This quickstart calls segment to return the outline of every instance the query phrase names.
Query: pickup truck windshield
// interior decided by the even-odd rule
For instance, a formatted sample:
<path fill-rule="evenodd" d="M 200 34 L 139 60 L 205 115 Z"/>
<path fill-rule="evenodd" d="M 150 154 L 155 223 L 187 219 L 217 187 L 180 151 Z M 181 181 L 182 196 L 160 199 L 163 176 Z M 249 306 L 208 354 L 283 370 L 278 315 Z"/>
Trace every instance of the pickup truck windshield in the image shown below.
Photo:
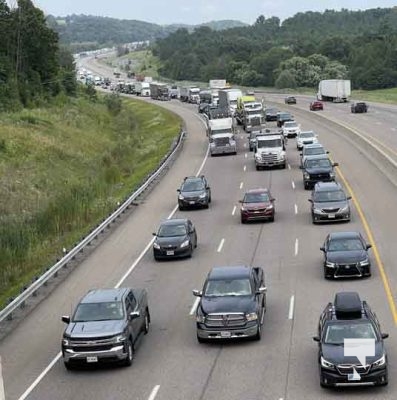
<path fill-rule="evenodd" d="M 260 148 L 273 148 L 282 147 L 282 140 L 280 139 L 273 139 L 269 140 L 258 140 L 257 147 Z"/>
<path fill-rule="evenodd" d="M 308 159 L 305 164 L 305 167 L 308 168 L 328 168 L 332 166 L 331 162 L 327 159 L 312 160 Z"/>
<path fill-rule="evenodd" d="M 205 296 L 213 297 L 232 296 L 246 296 L 252 294 L 251 284 L 249 279 L 233 279 L 231 280 L 212 280 L 208 281 L 204 293 Z"/>
<path fill-rule="evenodd" d="M 73 317 L 73 322 L 87 322 L 91 321 L 114 320 L 119 320 L 123 319 L 124 315 L 123 307 L 121 302 L 103 302 L 99 303 L 83 303 L 79 304 L 77 308 Z"/>

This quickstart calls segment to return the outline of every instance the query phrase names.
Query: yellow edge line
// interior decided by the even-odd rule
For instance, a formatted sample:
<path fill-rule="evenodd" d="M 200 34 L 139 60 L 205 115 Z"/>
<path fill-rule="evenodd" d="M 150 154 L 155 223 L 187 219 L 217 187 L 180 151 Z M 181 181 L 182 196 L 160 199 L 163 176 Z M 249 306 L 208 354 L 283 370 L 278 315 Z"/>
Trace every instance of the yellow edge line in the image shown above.
<path fill-rule="evenodd" d="M 395 323 L 397 326 L 397 307 L 393 297 L 390 285 L 385 270 L 384 266 L 374 239 L 373 235 L 366 218 L 356 197 L 351 187 L 338 167 L 336 169 L 338 174 L 342 180 L 344 184 L 348 190 L 351 196 L 360 218 L 362 222 L 369 241 L 372 245 L 372 247 L 376 261 L 382 280 L 384 288 L 392 315 Z"/>

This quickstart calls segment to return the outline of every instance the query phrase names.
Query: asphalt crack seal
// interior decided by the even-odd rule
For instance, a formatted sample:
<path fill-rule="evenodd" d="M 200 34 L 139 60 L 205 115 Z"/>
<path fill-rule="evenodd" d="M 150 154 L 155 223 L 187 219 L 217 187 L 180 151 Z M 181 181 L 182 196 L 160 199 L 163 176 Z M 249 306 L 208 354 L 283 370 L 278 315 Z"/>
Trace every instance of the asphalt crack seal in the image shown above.
<path fill-rule="evenodd" d="M 216 366 L 219 358 L 223 349 L 223 346 L 220 346 L 217 353 L 210 370 L 208 376 L 206 380 L 199 398 L 199 400 L 201 400 L 205 399 L 205 395 Z"/>

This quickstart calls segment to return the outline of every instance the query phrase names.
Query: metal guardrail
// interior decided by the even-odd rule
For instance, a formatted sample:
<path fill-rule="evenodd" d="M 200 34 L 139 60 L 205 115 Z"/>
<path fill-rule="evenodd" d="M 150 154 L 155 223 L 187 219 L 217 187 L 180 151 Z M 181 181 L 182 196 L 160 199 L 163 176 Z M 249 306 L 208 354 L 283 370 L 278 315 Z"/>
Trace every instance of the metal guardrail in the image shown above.
<path fill-rule="evenodd" d="M 148 187 L 162 172 L 167 166 L 183 142 L 186 132 L 181 130 L 178 139 L 173 148 L 162 160 L 159 166 L 153 173 L 149 175 L 145 181 L 128 199 L 96 228 L 62 258 L 29 286 L 18 296 L 8 304 L 5 308 L 0 311 L 0 323 L 6 319 L 12 320 L 12 314 L 16 309 L 24 307 L 26 300 L 37 292 L 39 288 L 47 282 L 51 278 L 58 273 L 59 270 L 72 260 L 88 245 L 127 209 Z"/>

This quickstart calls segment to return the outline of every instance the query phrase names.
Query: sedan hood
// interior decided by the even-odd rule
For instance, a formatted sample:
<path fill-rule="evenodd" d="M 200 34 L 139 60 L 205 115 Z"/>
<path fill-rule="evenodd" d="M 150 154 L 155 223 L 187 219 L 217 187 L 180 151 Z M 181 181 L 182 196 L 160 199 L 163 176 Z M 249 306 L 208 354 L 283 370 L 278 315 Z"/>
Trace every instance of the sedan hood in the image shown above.
<path fill-rule="evenodd" d="M 368 254 L 367 254 L 366 250 L 356 250 L 352 251 L 336 251 L 328 252 L 327 255 L 327 261 L 335 263 L 354 263 L 362 261 L 368 258 Z"/>
<path fill-rule="evenodd" d="M 88 338 L 93 337 L 97 338 L 116 335 L 123 332 L 124 324 L 124 320 L 109 320 L 107 321 L 99 321 L 77 322 L 71 322 L 68 326 L 65 332 L 65 335 L 72 338 Z"/>
<path fill-rule="evenodd" d="M 236 312 L 247 313 L 254 312 L 256 303 L 254 296 L 224 296 L 220 297 L 202 297 L 200 305 L 201 309 L 204 314 L 217 313 L 223 313 Z"/>
<path fill-rule="evenodd" d="M 184 236 L 166 237 L 156 237 L 156 241 L 159 245 L 163 247 L 170 246 L 178 246 L 188 239 L 188 236 L 186 235 L 182 235 Z"/>
<path fill-rule="evenodd" d="M 334 364 L 354 364 L 356 365 L 361 363 L 355 356 L 344 356 L 344 348 L 343 344 L 340 345 L 322 344 L 321 347 L 323 357 L 328 361 Z M 383 343 L 381 342 L 375 342 L 375 356 L 366 357 L 366 363 L 371 364 L 376 361 L 383 356 L 384 352 Z"/>

